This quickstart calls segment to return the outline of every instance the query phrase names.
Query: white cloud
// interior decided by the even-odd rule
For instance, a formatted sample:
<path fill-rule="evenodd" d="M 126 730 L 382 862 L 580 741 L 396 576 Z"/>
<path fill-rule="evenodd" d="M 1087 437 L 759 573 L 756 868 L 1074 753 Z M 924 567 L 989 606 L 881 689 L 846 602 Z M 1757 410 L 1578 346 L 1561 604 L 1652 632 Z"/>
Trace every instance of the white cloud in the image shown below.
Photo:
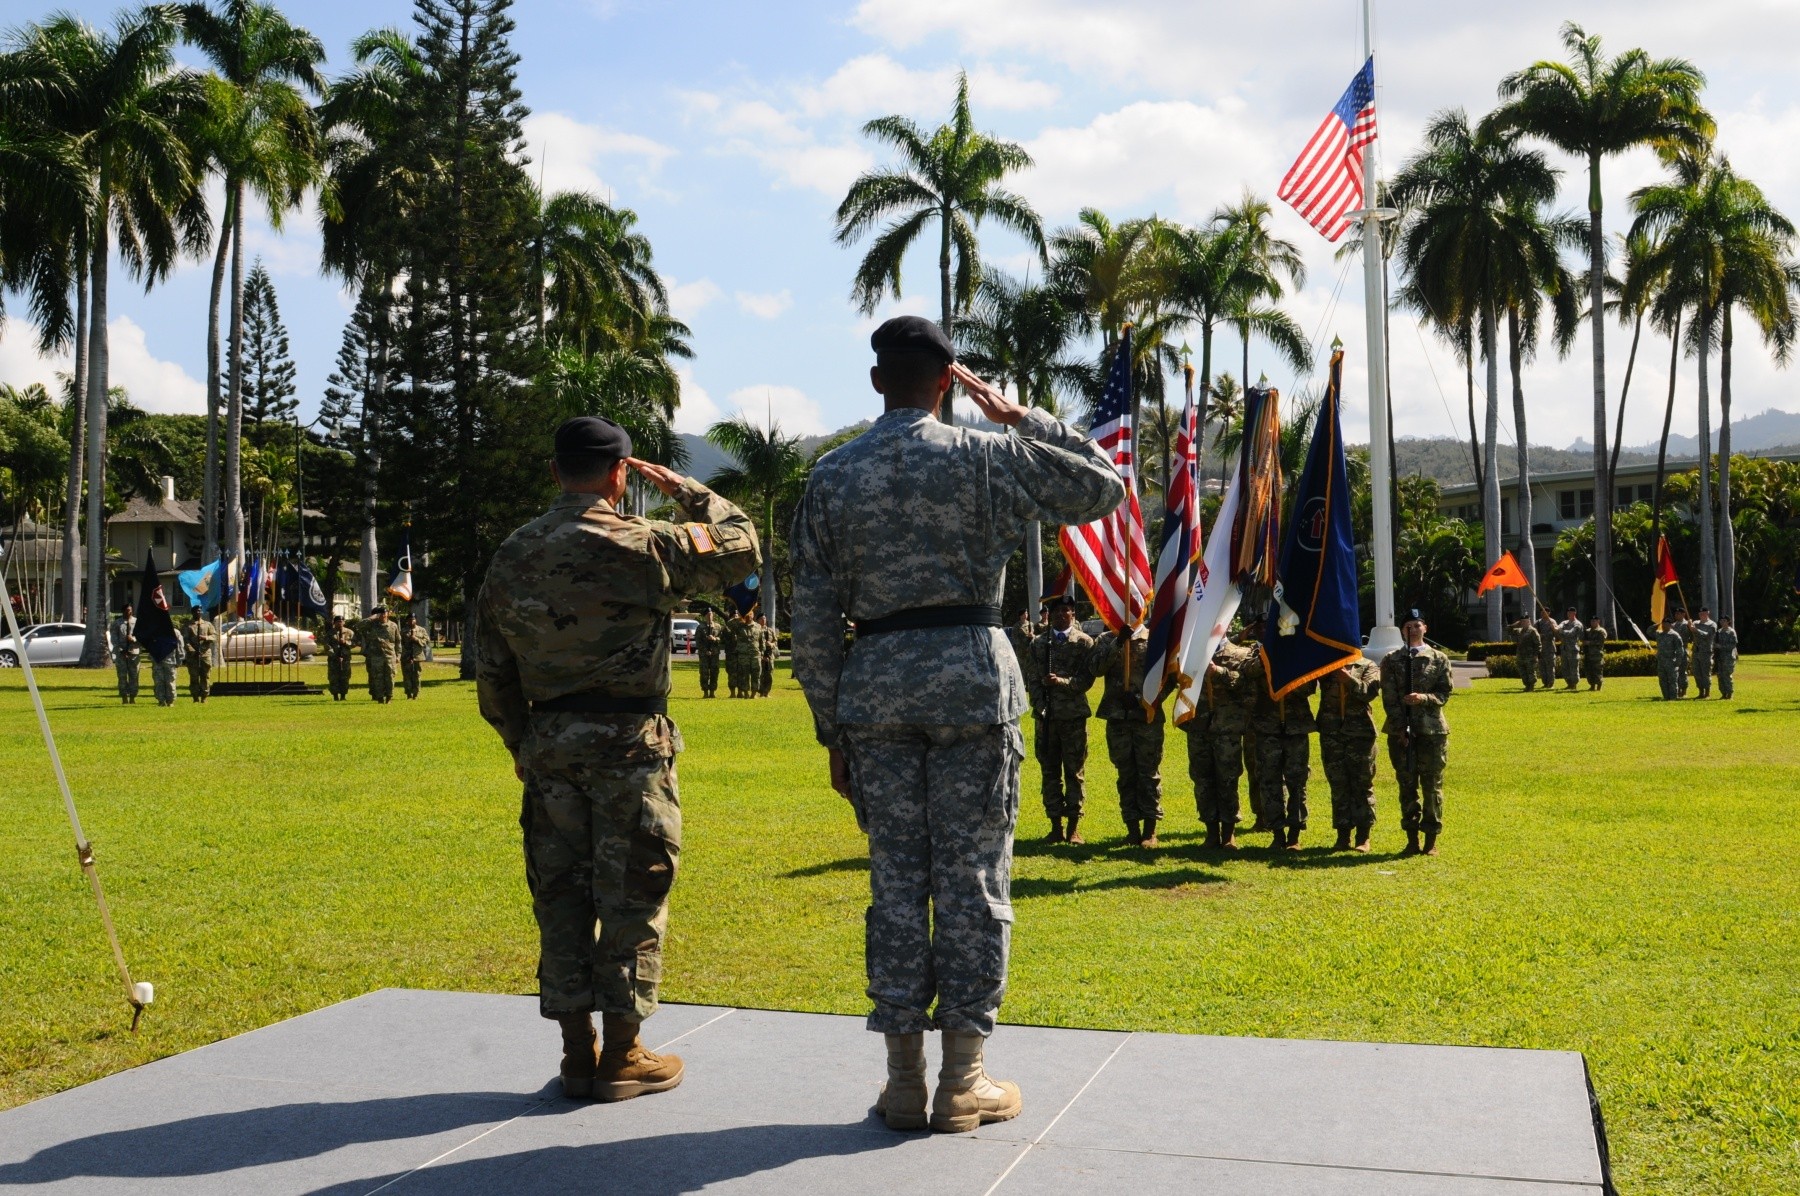
<path fill-rule="evenodd" d="M 800 111 L 811 117 L 832 116 L 858 119 L 893 112 L 947 112 L 955 92 L 956 67 L 947 66 L 933 70 L 914 70 L 883 54 L 876 53 L 852 58 L 819 85 L 796 87 L 794 97 Z M 1044 108 L 1056 102 L 1060 93 L 1054 85 L 1027 77 L 1014 68 L 977 67 L 969 71 L 972 101 L 985 110 L 1026 111 Z"/>
<path fill-rule="evenodd" d="M 646 189 L 666 161 L 679 151 L 647 137 L 581 121 L 560 111 L 531 113 L 523 124 L 533 174 L 541 175 L 546 195 L 562 191 L 587 191 L 609 199 L 617 190 L 608 176 L 614 171 L 629 171 L 635 186 Z"/>
<path fill-rule="evenodd" d="M 707 428 L 722 419 L 722 412 L 718 405 L 695 379 L 690 368 L 682 367 L 677 372 L 681 384 L 680 403 L 676 412 L 674 427 L 679 432 L 702 436 Z"/>
<path fill-rule="evenodd" d="M 154 413 L 203 413 L 205 409 L 205 385 L 179 365 L 152 355 L 143 329 L 127 316 L 109 320 L 109 385 L 125 388 L 132 405 Z M 11 320 L 0 333 L 0 380 L 21 386 L 40 381 L 57 394 L 60 387 L 56 374 L 71 369 L 72 359 L 68 352 L 47 356 L 37 353 L 34 328 L 25 321 Z"/>
<path fill-rule="evenodd" d="M 772 417 L 782 432 L 792 435 L 821 435 L 834 430 L 827 423 L 817 403 L 796 387 L 781 385 L 753 385 L 734 390 L 726 400 L 726 417 L 741 415 L 760 425 Z"/>
<path fill-rule="evenodd" d="M 693 317 L 724 295 L 722 289 L 710 279 L 703 278 L 685 283 L 677 283 L 671 280 L 668 288 L 670 307 L 673 313 L 684 322 L 691 322 Z"/>
<path fill-rule="evenodd" d="M 735 293 L 736 304 L 745 313 L 764 320 L 774 320 L 784 313 L 793 305 L 793 297 L 789 290 L 785 289 L 777 293 L 769 294 L 750 293 L 741 291 Z"/>
<path fill-rule="evenodd" d="M 868 150 L 846 138 L 822 142 L 811 130 L 802 126 L 795 114 L 783 111 L 764 99 L 736 100 L 705 92 L 684 93 L 689 119 L 716 138 L 713 152 L 750 157 L 787 186 L 818 191 L 836 200 L 859 174 L 872 167 L 874 160 Z"/>

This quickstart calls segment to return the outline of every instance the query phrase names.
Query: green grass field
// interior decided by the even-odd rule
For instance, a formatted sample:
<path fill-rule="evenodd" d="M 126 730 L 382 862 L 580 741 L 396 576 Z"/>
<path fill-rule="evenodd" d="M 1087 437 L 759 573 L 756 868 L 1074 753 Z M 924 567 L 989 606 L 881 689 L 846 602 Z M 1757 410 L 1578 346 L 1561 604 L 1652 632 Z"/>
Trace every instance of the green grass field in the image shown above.
<path fill-rule="evenodd" d="M 1800 657 L 1745 660 L 1735 703 L 1657 703 L 1652 679 L 1615 679 L 1600 695 L 1521 694 L 1514 682 L 1484 681 L 1456 695 L 1443 855 L 1400 860 L 1397 806 L 1384 760 L 1373 854 L 1331 855 L 1328 795 L 1316 767 L 1309 851 L 1279 859 L 1259 844 L 1227 860 L 1201 852 L 1180 732 L 1169 735 L 1164 848 L 1155 854 L 1114 846 L 1120 825 L 1096 722 L 1086 849 L 1048 848 L 1030 762 L 1014 891 L 1018 914 L 1007 1020 L 1065 1026 L 1572 1049 L 1586 1053 L 1607 1115 L 1619 1181 L 1626 1192 L 1759 1193 L 1800 1190 L 1800 821 Z M 158 999 L 133 1037 L 18 672 L 0 674 L 0 984 L 0 1108 L 388 985 L 533 993 L 534 941 L 517 842 L 518 791 L 502 748 L 476 714 L 472 689 L 438 666 L 418 703 L 248 697 L 161 708 L 118 705 L 107 674 L 43 673 L 53 720 L 135 974 L 156 983 Z M 686 839 L 667 960 L 667 999 L 860 1014 L 866 853 L 847 806 L 828 789 L 801 695 L 784 672 L 770 701 L 701 703 L 692 666 L 676 667 Z"/>

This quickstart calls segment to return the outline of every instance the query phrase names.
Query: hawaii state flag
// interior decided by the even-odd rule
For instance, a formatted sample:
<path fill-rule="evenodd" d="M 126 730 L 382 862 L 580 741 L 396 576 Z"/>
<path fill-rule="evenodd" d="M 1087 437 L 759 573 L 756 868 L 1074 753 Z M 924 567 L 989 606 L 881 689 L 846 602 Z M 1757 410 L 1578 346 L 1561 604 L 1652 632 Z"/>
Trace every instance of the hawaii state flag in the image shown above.
<path fill-rule="evenodd" d="M 1158 704 L 1168 677 L 1173 675 L 1184 685 L 1188 679 L 1179 672 L 1179 648 L 1194 586 L 1202 583 L 1203 572 L 1198 477 L 1198 413 L 1194 400 L 1192 367 L 1186 368 L 1186 396 L 1174 447 L 1171 474 L 1166 489 L 1161 551 L 1158 559 L 1156 588 L 1149 618 L 1148 663 L 1141 696 L 1148 712 Z"/>
<path fill-rule="evenodd" d="M 1130 324 L 1125 326 L 1115 351 L 1102 396 L 1093 414 L 1090 436 L 1106 452 L 1126 485 L 1127 499 L 1115 512 L 1093 523 L 1060 529 L 1059 540 L 1064 554 L 1104 624 L 1111 632 L 1139 624 L 1154 589 L 1136 484 L 1132 396 L 1132 340 Z"/>
<path fill-rule="evenodd" d="M 1497 562 L 1485 573 L 1477 589 L 1478 596 L 1483 595 L 1491 588 L 1526 588 L 1530 585 L 1521 567 L 1511 551 L 1507 550 Z"/>

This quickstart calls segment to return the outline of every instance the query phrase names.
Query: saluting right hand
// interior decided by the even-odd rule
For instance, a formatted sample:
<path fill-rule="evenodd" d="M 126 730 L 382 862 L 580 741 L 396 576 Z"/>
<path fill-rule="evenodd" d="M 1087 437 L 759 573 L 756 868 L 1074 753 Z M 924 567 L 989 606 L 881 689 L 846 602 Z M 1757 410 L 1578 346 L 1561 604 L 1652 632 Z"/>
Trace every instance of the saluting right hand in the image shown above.
<path fill-rule="evenodd" d="M 1020 423 L 1028 412 L 1028 408 L 1006 399 L 1002 393 L 975 375 L 959 363 L 951 363 L 952 375 L 964 388 L 986 418 L 1000 426 L 1012 427 Z"/>
<path fill-rule="evenodd" d="M 683 476 L 676 472 L 663 466 L 635 458 L 627 458 L 627 464 L 668 497 L 674 497 L 684 480 Z"/>

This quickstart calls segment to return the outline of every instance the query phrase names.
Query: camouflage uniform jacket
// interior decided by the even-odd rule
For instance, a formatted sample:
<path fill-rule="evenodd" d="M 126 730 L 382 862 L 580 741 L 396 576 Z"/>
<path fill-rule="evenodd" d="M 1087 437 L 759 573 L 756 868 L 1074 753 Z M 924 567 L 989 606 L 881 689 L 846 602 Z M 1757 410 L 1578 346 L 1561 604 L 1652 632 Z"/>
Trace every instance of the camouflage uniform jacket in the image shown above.
<path fill-rule="evenodd" d="M 1250 727 L 1259 735 L 1283 735 L 1312 734 L 1316 729 L 1316 722 L 1308 700 L 1318 687 L 1316 680 L 1308 682 L 1279 701 L 1270 696 L 1265 664 L 1259 647 L 1251 646 L 1248 650 L 1250 654 L 1242 671 L 1242 696 L 1248 709 Z"/>
<path fill-rule="evenodd" d="M 1582 635 L 1582 657 L 1584 665 L 1604 664 L 1604 647 L 1608 633 L 1603 629 L 1587 628 Z"/>
<path fill-rule="evenodd" d="M 211 663 L 214 644 L 219 640 L 216 627 L 207 619 L 196 619 L 184 625 L 181 633 L 188 655 Z"/>
<path fill-rule="evenodd" d="M 1585 629 L 1578 620 L 1570 619 L 1557 624 L 1556 631 L 1560 652 L 1570 660 L 1578 659 L 1581 640 Z"/>
<path fill-rule="evenodd" d="M 1738 634 L 1734 627 L 1721 627 L 1715 636 L 1714 653 L 1714 661 L 1715 671 L 1728 672 L 1734 669 L 1738 655 Z"/>
<path fill-rule="evenodd" d="M 1122 504 L 1126 488 L 1105 452 L 1088 437 L 1034 408 L 1010 435 L 946 425 L 917 408 L 885 412 L 866 432 L 820 459 L 813 469 L 793 525 L 793 663 L 807 696 L 821 743 L 836 745 L 839 724 L 984 725 L 1011 723 L 1024 713 L 1028 699 L 1018 663 L 1000 627 L 955 626 L 863 636 L 846 652 L 843 622 L 877 618 L 912 609 L 950 605 L 999 605 L 1003 568 L 1035 520 L 1061 525 L 1091 523 Z"/>
<path fill-rule="evenodd" d="M 718 626 L 702 622 L 695 633 L 694 642 L 697 655 L 707 658 L 716 659 L 721 649 L 721 638 Z"/>
<path fill-rule="evenodd" d="M 1177 721 L 1184 731 L 1241 737 L 1248 725 L 1247 693 L 1242 673 L 1255 651 L 1224 639 L 1199 684 L 1199 703 L 1186 719 L 1178 709 Z"/>
<path fill-rule="evenodd" d="M 1539 632 L 1535 626 L 1528 623 L 1517 629 L 1515 633 L 1516 649 L 1516 660 L 1523 661 L 1529 658 L 1535 663 L 1541 652 L 1542 640 Z"/>
<path fill-rule="evenodd" d="M 353 649 L 357 641 L 354 633 L 348 624 L 335 629 L 327 627 L 319 637 L 328 658 L 334 659 L 346 664 L 350 662 Z"/>
<path fill-rule="evenodd" d="M 772 626 L 758 627 L 758 651 L 761 659 L 771 663 L 779 658 L 779 632 Z"/>
<path fill-rule="evenodd" d="M 429 637 L 424 627 L 415 625 L 411 630 L 401 629 L 400 655 L 403 662 L 415 662 L 424 660 L 429 644 Z"/>
<path fill-rule="evenodd" d="M 1149 635 L 1147 627 L 1139 626 L 1130 637 L 1129 677 L 1126 675 L 1125 642 L 1116 634 L 1105 635 L 1096 640 L 1091 650 L 1089 671 L 1102 678 L 1102 698 L 1096 713 L 1102 720 L 1128 720 L 1159 724 L 1166 719 L 1161 700 L 1169 691 L 1165 685 L 1147 718 L 1141 695 L 1149 665 Z"/>
<path fill-rule="evenodd" d="M 134 617 L 129 619 L 122 618 L 114 622 L 109 633 L 110 649 L 114 657 L 135 658 L 140 654 L 141 645 L 134 639 L 137 621 Z"/>
<path fill-rule="evenodd" d="M 1381 697 L 1386 717 L 1382 730 L 1385 735 L 1397 736 L 1409 729 L 1419 738 L 1446 737 L 1450 731 L 1442 711 L 1452 695 L 1451 664 L 1443 653 L 1425 645 L 1414 651 L 1405 647 L 1389 652 L 1380 663 Z M 1425 700 L 1417 706 L 1406 706 L 1401 699 L 1409 692 L 1422 694 Z"/>
<path fill-rule="evenodd" d="M 1073 624 L 1065 634 L 1052 630 L 1046 631 L 1029 644 L 1020 661 L 1034 712 L 1040 718 L 1087 719 L 1092 713 L 1087 695 L 1094 679 L 1087 666 L 1095 640 Z M 1066 680 L 1066 684 L 1050 685 L 1048 679 L 1052 673 Z"/>
<path fill-rule="evenodd" d="M 1373 739 L 1377 731 L 1371 708 L 1379 698 L 1381 678 L 1378 666 L 1364 658 L 1348 663 L 1341 671 L 1328 674 L 1319 680 L 1319 700 L 1316 722 L 1321 736 L 1333 735 Z"/>
<path fill-rule="evenodd" d="M 1714 621 L 1709 619 L 1693 621 L 1690 625 L 1689 641 L 1692 646 L 1692 655 L 1695 672 L 1707 672 L 1711 670 L 1714 653 L 1714 647 L 1720 626 Z"/>
<path fill-rule="evenodd" d="M 1675 669 L 1681 664 L 1686 653 L 1686 645 L 1680 632 L 1673 627 L 1658 632 L 1656 641 L 1658 669 Z"/>
<path fill-rule="evenodd" d="M 399 661 L 401 630 L 399 625 L 390 619 L 384 621 L 373 618 L 358 620 L 354 627 L 356 640 L 366 659 L 384 655 L 390 664 Z"/>
<path fill-rule="evenodd" d="M 758 561 L 759 546 L 753 523 L 740 509 L 691 479 L 684 479 L 674 500 L 692 522 L 678 524 L 625 516 L 597 495 L 564 492 L 543 515 L 513 532 L 495 553 L 477 603 L 477 689 L 481 713 L 515 753 L 526 736 L 530 703 L 592 692 L 618 698 L 665 698 L 671 690 L 672 612 L 684 599 L 740 581 Z M 668 756 L 681 747 L 673 723 L 663 715 L 620 719 L 623 753 Z"/>

